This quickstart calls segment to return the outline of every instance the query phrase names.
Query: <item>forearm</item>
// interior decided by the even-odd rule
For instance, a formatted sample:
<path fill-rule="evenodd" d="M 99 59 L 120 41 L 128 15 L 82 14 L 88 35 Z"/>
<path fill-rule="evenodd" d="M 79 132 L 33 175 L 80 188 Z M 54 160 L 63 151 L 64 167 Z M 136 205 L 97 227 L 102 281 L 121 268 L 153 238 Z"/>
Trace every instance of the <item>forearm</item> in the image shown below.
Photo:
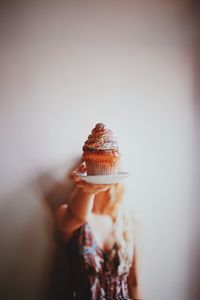
<path fill-rule="evenodd" d="M 96 194 L 109 188 L 109 185 L 105 184 L 92 184 L 88 183 L 83 180 L 81 180 L 77 172 L 73 172 L 72 178 L 76 183 L 76 187 L 71 194 L 67 202 L 67 203 L 61 205 L 57 210 L 55 215 L 56 221 L 60 230 L 63 234 L 65 241 L 69 240 L 75 230 L 76 230 L 81 226 L 88 221 L 88 218 L 93 209 L 94 199 Z"/>
<path fill-rule="evenodd" d="M 94 193 L 93 195 L 89 193 L 85 192 L 80 188 L 76 187 L 71 196 L 68 203 L 71 214 L 73 214 L 75 217 L 84 222 L 86 221 L 88 217 L 92 210 L 93 206 L 94 198 Z"/>
<path fill-rule="evenodd" d="M 93 207 L 94 195 L 89 194 L 82 191 L 78 188 L 76 188 L 72 193 L 69 199 L 68 204 L 64 204 L 60 206 L 56 212 L 56 216 L 55 214 L 57 224 L 63 235 L 65 242 L 70 239 L 70 238 L 75 230 L 76 230 L 85 223 L 87 222 L 87 219 Z"/>

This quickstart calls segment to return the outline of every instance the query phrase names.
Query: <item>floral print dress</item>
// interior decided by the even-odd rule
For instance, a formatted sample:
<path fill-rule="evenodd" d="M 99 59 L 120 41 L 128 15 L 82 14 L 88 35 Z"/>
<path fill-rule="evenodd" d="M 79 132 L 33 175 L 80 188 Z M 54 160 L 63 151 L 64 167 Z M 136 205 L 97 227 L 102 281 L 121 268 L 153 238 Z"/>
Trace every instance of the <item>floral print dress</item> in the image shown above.
<path fill-rule="evenodd" d="M 117 251 L 116 245 L 108 252 L 103 251 L 97 244 L 93 235 L 92 230 L 89 224 L 85 222 L 74 234 L 67 245 L 67 252 L 70 263 L 70 284 L 69 288 L 70 296 L 70 300 L 126 300 L 130 299 L 128 291 L 128 285 L 127 283 L 128 273 L 118 274 L 119 259 Z"/>

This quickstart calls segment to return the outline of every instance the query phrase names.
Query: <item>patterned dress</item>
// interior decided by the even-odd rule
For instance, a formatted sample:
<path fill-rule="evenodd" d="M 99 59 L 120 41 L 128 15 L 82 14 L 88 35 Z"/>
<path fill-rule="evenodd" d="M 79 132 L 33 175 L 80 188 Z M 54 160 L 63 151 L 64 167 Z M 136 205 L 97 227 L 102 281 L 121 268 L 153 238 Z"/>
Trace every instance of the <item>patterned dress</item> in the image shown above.
<path fill-rule="evenodd" d="M 70 286 L 70 300 L 74 299 L 77 300 L 126 300 L 130 299 L 128 291 L 128 286 L 127 281 L 128 273 L 118 274 L 119 257 L 118 257 L 116 245 L 108 252 L 104 252 L 97 244 L 93 235 L 91 228 L 88 223 L 84 223 L 74 234 L 67 245 L 68 256 L 70 261 L 70 277 L 71 281 Z"/>

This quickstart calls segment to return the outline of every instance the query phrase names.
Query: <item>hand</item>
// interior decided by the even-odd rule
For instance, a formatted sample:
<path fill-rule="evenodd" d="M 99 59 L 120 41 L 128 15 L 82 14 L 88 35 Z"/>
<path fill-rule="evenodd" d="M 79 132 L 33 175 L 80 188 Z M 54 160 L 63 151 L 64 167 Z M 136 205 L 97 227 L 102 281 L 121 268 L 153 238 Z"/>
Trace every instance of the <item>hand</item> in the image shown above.
<path fill-rule="evenodd" d="M 86 181 L 82 180 L 77 180 L 76 183 L 77 187 L 78 187 L 84 192 L 91 195 L 95 195 L 100 192 L 103 192 L 110 188 L 110 185 L 106 184 L 95 184 L 87 183 Z"/>
<path fill-rule="evenodd" d="M 111 185 L 109 184 L 95 184 L 87 183 L 86 181 L 82 180 L 78 174 L 79 173 L 85 173 L 86 171 L 86 167 L 85 162 L 82 162 L 75 170 L 70 173 L 70 179 L 71 179 L 75 182 L 77 187 L 79 188 L 84 192 L 88 194 L 93 195 L 97 194 L 97 193 L 105 191 L 110 188 Z"/>
<path fill-rule="evenodd" d="M 69 174 L 69 178 L 75 181 L 79 179 L 80 179 L 80 178 L 77 173 L 86 173 L 86 165 L 84 161 L 83 161 Z"/>

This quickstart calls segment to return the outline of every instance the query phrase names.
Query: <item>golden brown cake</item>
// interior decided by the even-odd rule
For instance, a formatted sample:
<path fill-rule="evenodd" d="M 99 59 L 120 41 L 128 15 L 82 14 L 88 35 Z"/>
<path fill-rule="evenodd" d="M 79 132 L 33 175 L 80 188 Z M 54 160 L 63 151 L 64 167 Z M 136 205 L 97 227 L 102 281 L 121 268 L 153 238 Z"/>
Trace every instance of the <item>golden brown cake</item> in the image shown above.
<path fill-rule="evenodd" d="M 120 157 L 120 153 L 118 147 L 117 139 L 114 136 L 111 130 L 107 128 L 105 124 L 99 122 L 92 131 L 88 138 L 84 144 L 83 149 L 83 158 L 86 164 L 87 171 L 87 175 L 109 175 L 118 173 L 118 168 Z"/>

